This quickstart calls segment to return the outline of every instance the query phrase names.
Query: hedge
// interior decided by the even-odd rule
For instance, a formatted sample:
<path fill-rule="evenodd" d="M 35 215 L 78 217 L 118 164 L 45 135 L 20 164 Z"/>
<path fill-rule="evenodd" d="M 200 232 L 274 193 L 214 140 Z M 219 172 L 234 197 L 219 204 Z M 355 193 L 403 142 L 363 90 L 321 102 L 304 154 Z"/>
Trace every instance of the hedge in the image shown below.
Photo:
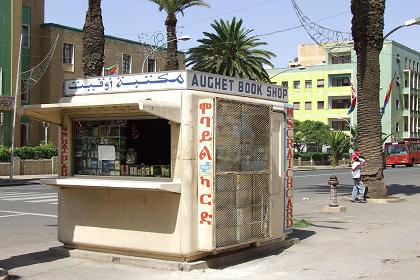
<path fill-rule="evenodd" d="M 36 147 L 28 146 L 18 147 L 14 149 L 14 156 L 18 157 L 23 160 L 30 159 L 49 159 L 53 157 L 58 155 L 58 151 L 56 147 L 51 144 L 43 144 Z M 0 162 L 10 162 L 10 150 L 8 147 L 1 145 L 0 148 Z"/>
<path fill-rule="evenodd" d="M 315 161 L 329 161 L 330 159 L 330 154 L 326 153 L 316 152 L 295 152 L 294 154 L 294 158 L 297 159 L 300 157 L 303 161 L 309 161 L 312 159 Z M 346 159 L 349 159 L 350 155 L 349 153 L 344 153 L 342 157 Z"/>

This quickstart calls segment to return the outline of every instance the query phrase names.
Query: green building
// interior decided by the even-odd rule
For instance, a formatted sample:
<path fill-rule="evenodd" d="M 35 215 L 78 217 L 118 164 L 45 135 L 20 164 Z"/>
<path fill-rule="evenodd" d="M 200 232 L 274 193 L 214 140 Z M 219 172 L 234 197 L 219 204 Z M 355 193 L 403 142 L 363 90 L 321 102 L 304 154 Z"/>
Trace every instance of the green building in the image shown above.
<path fill-rule="evenodd" d="M 269 70 L 271 81 L 289 87 L 289 101 L 295 107 L 295 119 L 302 121 L 307 120 L 322 121 L 334 130 L 340 130 L 349 132 L 349 124 L 353 125 L 357 124 L 357 108 L 349 115 L 348 110 L 351 100 L 351 83 L 357 89 L 356 72 L 356 56 L 351 43 L 342 43 L 338 45 L 330 45 L 327 51 L 319 46 L 314 44 L 298 46 L 298 56 L 294 62 L 290 62 L 288 67 Z M 420 137 L 420 112 L 419 98 L 420 94 L 419 81 L 420 77 L 419 72 L 420 53 L 393 41 L 385 41 L 380 57 L 381 76 L 380 87 L 380 105 L 382 106 L 391 81 L 395 73 L 391 96 L 382 119 L 382 128 L 384 133 L 388 134 L 393 133 L 393 139 Z"/>

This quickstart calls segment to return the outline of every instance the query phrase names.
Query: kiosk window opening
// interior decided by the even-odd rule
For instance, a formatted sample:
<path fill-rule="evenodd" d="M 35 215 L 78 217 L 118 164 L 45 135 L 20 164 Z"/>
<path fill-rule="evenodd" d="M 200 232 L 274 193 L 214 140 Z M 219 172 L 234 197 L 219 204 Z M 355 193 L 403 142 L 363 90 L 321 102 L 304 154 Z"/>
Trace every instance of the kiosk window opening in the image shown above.
<path fill-rule="evenodd" d="M 167 120 L 163 119 L 120 119 L 116 120 L 86 120 L 73 122 L 74 140 L 74 175 L 118 176 L 162 177 L 171 177 L 170 164 L 171 160 L 170 151 L 170 143 L 171 139 L 170 130 L 170 125 Z"/>

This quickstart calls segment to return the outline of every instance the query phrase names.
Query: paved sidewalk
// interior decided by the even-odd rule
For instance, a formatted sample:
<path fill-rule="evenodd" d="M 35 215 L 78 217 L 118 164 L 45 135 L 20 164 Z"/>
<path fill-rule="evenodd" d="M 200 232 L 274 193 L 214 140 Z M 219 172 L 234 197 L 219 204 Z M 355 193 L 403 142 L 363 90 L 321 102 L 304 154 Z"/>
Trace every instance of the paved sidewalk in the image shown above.
<path fill-rule="evenodd" d="M 317 193 L 308 200 L 303 191 L 295 199 L 294 206 L 295 218 L 303 218 L 311 222 L 311 226 L 295 230 L 291 237 L 300 237 L 301 242 L 281 252 L 237 264 L 224 269 L 211 269 L 188 272 L 156 270 L 107 262 L 99 262 L 73 257 L 67 258 L 48 255 L 48 248 L 61 245 L 57 241 L 26 246 L 0 248 L 0 267 L 8 270 L 13 279 L 49 280 L 112 279 L 124 280 L 133 279 L 211 279 L 218 280 L 231 279 L 274 280 L 288 279 L 306 280 L 319 279 L 375 279 L 386 280 L 401 279 L 416 280 L 420 279 L 420 226 L 419 222 L 420 204 L 420 185 L 415 178 L 419 176 L 419 169 L 409 169 L 413 175 L 411 183 L 407 183 L 404 178 L 393 186 L 393 193 L 405 199 L 405 202 L 388 204 L 372 203 L 363 204 L 351 203 L 343 196 L 339 196 L 339 204 L 347 208 L 346 212 L 339 214 L 330 214 L 321 212 L 322 207 L 328 203 L 328 197 L 317 188 L 308 187 L 308 192 Z M 36 176 L 32 177 L 19 177 L 15 179 L 36 180 Z"/>
<path fill-rule="evenodd" d="M 295 279 L 299 280 L 328 279 L 420 279 L 420 240 L 418 214 L 420 210 L 420 192 L 400 196 L 407 200 L 401 203 L 385 204 L 372 203 L 362 204 L 350 203 L 341 198 L 339 204 L 347 207 L 347 212 L 340 214 L 329 214 L 321 212 L 326 200 L 295 201 L 295 217 L 308 219 L 313 224 L 306 228 L 296 229 L 292 236 L 301 238 L 301 242 L 285 250 L 263 258 L 258 258 L 223 269 L 210 269 L 203 271 L 182 272 L 176 271 L 163 271 L 112 263 L 102 263 L 84 259 L 52 257 L 48 255 L 48 248 L 58 246 L 58 242 L 38 244 L 16 248 L 0 248 L 0 266 L 8 270 L 13 279 L 25 279 L 38 280 L 55 279 L 59 280 L 108 279 L 128 280 L 137 279 L 213 279 L 217 280 L 232 279 Z"/>

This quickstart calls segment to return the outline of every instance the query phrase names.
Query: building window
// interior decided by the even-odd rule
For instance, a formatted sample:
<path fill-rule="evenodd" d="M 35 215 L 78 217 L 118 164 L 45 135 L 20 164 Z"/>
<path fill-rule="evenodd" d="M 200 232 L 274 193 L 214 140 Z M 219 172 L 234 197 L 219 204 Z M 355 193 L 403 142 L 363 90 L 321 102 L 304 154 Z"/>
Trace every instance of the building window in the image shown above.
<path fill-rule="evenodd" d="M 293 81 L 293 88 L 295 89 L 299 89 L 300 87 L 300 81 Z"/>
<path fill-rule="evenodd" d="M 154 59 L 148 59 L 147 62 L 147 72 L 156 72 L 156 60 Z"/>
<path fill-rule="evenodd" d="M 24 103 L 29 103 L 29 98 L 30 90 L 29 86 L 30 86 L 26 79 L 21 79 L 21 84 L 20 88 L 21 96 L 21 102 Z"/>
<path fill-rule="evenodd" d="M 409 95 L 403 95 L 404 99 L 404 109 L 407 110 L 409 109 Z"/>
<path fill-rule="evenodd" d="M 348 125 L 346 121 L 332 121 L 331 123 L 331 127 L 333 130 L 348 131 L 350 130 Z"/>
<path fill-rule="evenodd" d="M 131 55 L 123 54 L 122 57 L 122 73 L 125 74 L 130 74 L 131 72 Z"/>
<path fill-rule="evenodd" d="M 20 134 L 21 146 L 29 145 L 29 123 L 21 123 L 20 128 Z"/>
<path fill-rule="evenodd" d="M 332 99 L 331 102 L 331 109 L 345 109 L 349 108 L 350 104 L 350 98 L 339 98 L 335 99 Z"/>
<path fill-rule="evenodd" d="M 404 73 L 404 87 L 407 88 L 409 87 L 410 81 L 410 72 L 409 70 L 405 70 Z"/>
<path fill-rule="evenodd" d="M 171 127 L 167 120 L 163 119 L 117 119 L 113 120 L 82 120 L 73 122 L 74 140 L 73 148 L 74 152 L 73 156 L 74 160 L 73 170 L 74 174 L 85 175 L 118 176 L 166 177 L 170 177 L 171 149 Z"/>
<path fill-rule="evenodd" d="M 283 87 L 287 87 L 288 89 L 288 81 L 282 81 L 281 84 Z"/>
<path fill-rule="evenodd" d="M 317 82 L 317 87 L 319 88 L 323 88 L 324 86 L 324 79 L 318 79 Z"/>
<path fill-rule="evenodd" d="M 312 81 L 310 80 L 305 80 L 305 88 L 312 88 Z"/>
<path fill-rule="evenodd" d="M 403 121 L 404 119 L 404 132 L 407 132 L 408 130 L 408 117 L 404 117 Z"/>
<path fill-rule="evenodd" d="M 317 109 L 324 109 L 324 101 L 318 101 L 317 104 Z"/>
<path fill-rule="evenodd" d="M 293 109 L 296 110 L 300 110 L 300 102 L 293 102 Z"/>
<path fill-rule="evenodd" d="M 73 44 L 65 43 L 63 45 L 63 63 L 66 64 L 74 64 L 74 46 Z"/>
<path fill-rule="evenodd" d="M 346 76 L 332 76 L 331 79 L 331 87 L 335 87 L 350 86 L 350 75 Z"/>
<path fill-rule="evenodd" d="M 30 27 L 29 25 L 23 24 L 22 27 L 22 48 L 30 48 Z"/>
<path fill-rule="evenodd" d="M 401 100 L 397 99 L 395 104 L 395 108 L 398 109 L 400 109 L 400 101 Z"/>
<path fill-rule="evenodd" d="M 312 102 L 305 102 L 305 110 L 311 110 L 312 108 Z"/>
<path fill-rule="evenodd" d="M 395 126 L 395 131 L 398 132 L 400 131 L 399 123 L 397 122 Z"/>
<path fill-rule="evenodd" d="M 351 63 L 351 54 L 350 52 L 348 53 L 341 53 L 333 54 L 331 60 L 332 64 L 344 64 Z"/>

